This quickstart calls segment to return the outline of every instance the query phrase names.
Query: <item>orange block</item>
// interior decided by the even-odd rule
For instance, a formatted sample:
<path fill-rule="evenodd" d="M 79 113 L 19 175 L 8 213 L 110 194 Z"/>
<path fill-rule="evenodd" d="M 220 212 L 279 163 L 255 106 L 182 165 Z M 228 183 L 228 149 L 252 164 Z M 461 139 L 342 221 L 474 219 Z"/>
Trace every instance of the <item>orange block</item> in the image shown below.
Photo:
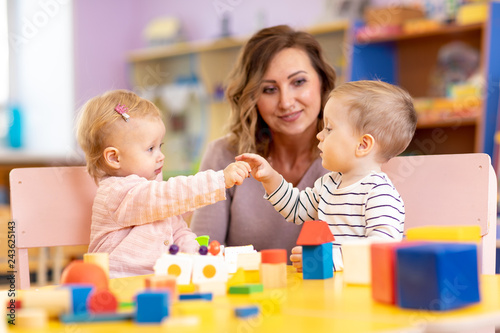
<path fill-rule="evenodd" d="M 396 304 L 397 295 L 396 294 L 396 278 L 395 280 L 396 250 L 399 248 L 421 244 L 423 242 L 412 242 L 405 241 L 401 242 L 376 242 L 371 245 L 371 268 L 372 290 L 372 298 L 379 302 L 390 304 Z"/>

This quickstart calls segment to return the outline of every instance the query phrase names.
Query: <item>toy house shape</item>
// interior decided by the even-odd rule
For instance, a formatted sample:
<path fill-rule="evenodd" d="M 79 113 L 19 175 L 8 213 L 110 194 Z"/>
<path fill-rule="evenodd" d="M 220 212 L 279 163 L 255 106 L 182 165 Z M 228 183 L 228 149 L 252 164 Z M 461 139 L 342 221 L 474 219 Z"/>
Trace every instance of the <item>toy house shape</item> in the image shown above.
<path fill-rule="evenodd" d="M 332 241 L 334 241 L 334 237 L 331 232 L 327 223 L 323 221 L 306 221 L 303 225 L 296 244 L 302 246 L 303 275 L 303 279 L 325 279 L 333 277 Z"/>

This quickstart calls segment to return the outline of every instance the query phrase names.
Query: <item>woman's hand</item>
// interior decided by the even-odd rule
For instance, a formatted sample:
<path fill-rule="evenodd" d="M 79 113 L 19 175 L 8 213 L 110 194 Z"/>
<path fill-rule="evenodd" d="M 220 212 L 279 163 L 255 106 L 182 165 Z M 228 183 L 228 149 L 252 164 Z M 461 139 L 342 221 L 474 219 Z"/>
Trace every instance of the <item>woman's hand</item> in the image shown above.
<path fill-rule="evenodd" d="M 299 273 L 302 272 L 302 248 L 301 246 L 297 246 L 293 248 L 292 247 L 291 253 L 290 260 L 292 263 L 293 267 L 295 267 Z"/>

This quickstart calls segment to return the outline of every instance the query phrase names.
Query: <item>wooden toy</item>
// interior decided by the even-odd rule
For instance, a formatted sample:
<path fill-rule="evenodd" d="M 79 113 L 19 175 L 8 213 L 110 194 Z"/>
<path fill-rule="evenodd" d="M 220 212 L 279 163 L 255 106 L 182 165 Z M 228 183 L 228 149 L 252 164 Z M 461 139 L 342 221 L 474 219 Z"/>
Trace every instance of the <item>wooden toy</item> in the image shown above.
<path fill-rule="evenodd" d="M 150 289 L 155 290 L 160 289 L 164 289 L 169 291 L 170 299 L 171 303 L 177 299 L 176 281 L 176 277 L 171 275 L 154 275 L 148 276 L 145 280 L 145 285 L 146 289 Z"/>
<path fill-rule="evenodd" d="M 83 259 L 84 263 L 91 263 L 99 265 L 104 271 L 109 279 L 109 254 L 107 253 L 86 253 L 83 255 Z"/>
<path fill-rule="evenodd" d="M 229 293 L 232 294 L 249 294 L 263 291 L 263 285 L 261 284 L 245 284 L 241 285 L 237 285 L 231 286 L 229 288 Z"/>
<path fill-rule="evenodd" d="M 67 324 L 70 323 L 81 323 L 102 322 L 123 321 L 133 319 L 135 314 L 131 312 L 121 312 L 119 313 L 89 313 L 69 314 L 65 314 L 60 316 L 60 321 Z"/>
<path fill-rule="evenodd" d="M 225 265 L 224 258 L 217 256 L 213 256 L 202 255 L 198 256 L 194 256 L 193 260 L 192 283 L 197 284 L 197 283 L 212 282 L 227 282 L 228 278 L 227 266 Z"/>
<path fill-rule="evenodd" d="M 260 274 L 261 282 L 265 288 L 285 288 L 287 283 L 286 276 L 287 253 L 285 249 L 270 249 L 266 250 L 261 250 L 261 257 Z"/>
<path fill-rule="evenodd" d="M 72 297 L 70 289 L 66 288 L 57 288 L 59 289 L 41 290 L 24 290 L 20 296 L 22 299 L 23 305 L 23 309 L 29 309 L 38 308 L 43 309 L 46 311 L 49 318 L 55 318 L 62 314 L 72 312 Z"/>
<path fill-rule="evenodd" d="M 224 252 L 224 254 L 225 262 L 228 267 L 228 273 L 235 273 L 237 269 L 237 259 L 239 254 L 242 253 L 247 253 L 258 252 L 254 249 L 253 245 L 247 245 L 245 246 L 233 246 L 225 247 Z"/>
<path fill-rule="evenodd" d="M 467 242 L 481 242 L 481 227 L 477 225 L 460 226 L 425 226 L 410 228 L 406 231 L 406 240 L 435 241 L 444 241 Z"/>
<path fill-rule="evenodd" d="M 92 263 L 86 263 L 81 260 L 75 260 L 70 263 L 63 271 L 61 277 L 61 284 L 92 284 L 97 289 L 108 289 L 108 277 L 103 269 L 99 265 Z"/>
<path fill-rule="evenodd" d="M 72 313 L 76 314 L 80 313 L 84 313 L 88 311 L 87 305 L 87 301 L 91 293 L 95 286 L 91 284 L 66 284 L 60 288 L 65 288 L 69 289 L 71 293 L 72 303 Z"/>
<path fill-rule="evenodd" d="M 371 244 L 371 268 L 372 298 L 379 302 L 390 304 L 396 304 L 396 279 L 395 275 L 396 255 L 396 249 L 406 246 L 411 246 L 421 244 L 420 242 L 395 242 L 376 242 Z"/>
<path fill-rule="evenodd" d="M 246 306 L 236 307 L 234 310 L 236 316 L 240 318 L 246 318 L 255 316 L 259 314 L 260 313 L 260 309 L 259 307 L 254 305 L 249 305 L 251 306 Z"/>
<path fill-rule="evenodd" d="M 342 245 L 342 253 L 344 268 L 343 279 L 346 284 L 361 284 L 366 285 L 371 283 L 371 263 L 370 248 L 372 241 L 365 239 L 356 241 L 346 242 Z"/>
<path fill-rule="evenodd" d="M 333 277 L 333 269 L 332 246 L 331 242 L 335 240 L 326 222 L 322 221 L 306 221 L 303 225 L 296 244 L 302 246 L 303 276 L 304 279 L 325 279 Z"/>
<path fill-rule="evenodd" d="M 191 278 L 193 267 L 193 255 L 181 254 L 172 255 L 164 253 L 156 262 L 153 268 L 155 272 L 155 275 L 172 275 L 176 277 L 176 281 L 178 285 L 187 285 L 191 283 Z"/>
<path fill-rule="evenodd" d="M 17 311 L 16 314 L 15 327 L 23 329 L 41 329 L 45 328 L 48 324 L 48 315 L 46 310 L 42 308 L 25 308 Z"/>
<path fill-rule="evenodd" d="M 118 307 L 118 302 L 114 294 L 109 291 L 110 290 L 100 289 L 101 290 L 96 290 L 90 294 L 87 304 L 89 313 L 98 313 L 100 314 L 105 313 L 113 313 L 117 311 Z"/>
<path fill-rule="evenodd" d="M 160 323 L 164 318 L 169 316 L 169 298 L 168 291 L 155 291 L 149 290 L 141 292 L 136 295 L 136 312 L 135 321 L 138 323 Z"/>
<path fill-rule="evenodd" d="M 243 268 L 238 268 L 236 272 L 228 279 L 227 284 L 229 286 L 236 285 L 240 285 L 246 283 L 245 274 L 245 272 Z"/>
<path fill-rule="evenodd" d="M 195 286 L 195 290 L 200 293 L 212 293 L 214 297 L 215 296 L 223 296 L 227 294 L 227 283 L 225 282 L 204 282 L 202 283 L 196 283 Z"/>
<path fill-rule="evenodd" d="M 219 242 L 215 240 L 213 241 L 211 241 L 209 245 L 209 252 L 213 255 L 215 256 L 220 254 L 221 250 L 221 246 Z"/>
<path fill-rule="evenodd" d="M 455 309 L 480 301 L 478 281 L 477 248 L 476 244 L 466 243 L 428 243 L 419 245 L 404 247 L 396 250 L 397 301 L 399 307 L 436 311 Z"/>
<path fill-rule="evenodd" d="M 194 292 L 196 293 L 183 294 L 179 295 L 179 300 L 204 300 L 211 301 L 213 297 L 212 293 L 206 293 Z"/>
<path fill-rule="evenodd" d="M 241 268 L 244 270 L 245 280 L 246 283 L 260 283 L 260 274 L 261 252 L 252 252 L 250 253 L 242 253 L 238 254 L 237 261 L 237 269 Z"/>
<path fill-rule="evenodd" d="M 201 235 L 203 236 L 198 236 L 196 239 L 198 242 L 200 246 L 204 246 L 208 247 L 209 245 L 209 236 L 207 235 Z"/>

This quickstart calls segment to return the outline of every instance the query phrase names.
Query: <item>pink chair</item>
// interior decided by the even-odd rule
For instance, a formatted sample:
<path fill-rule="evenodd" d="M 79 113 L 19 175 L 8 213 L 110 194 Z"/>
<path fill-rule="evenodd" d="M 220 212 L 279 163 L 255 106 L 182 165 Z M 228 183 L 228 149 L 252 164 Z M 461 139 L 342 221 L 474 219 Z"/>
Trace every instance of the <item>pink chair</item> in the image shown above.
<path fill-rule="evenodd" d="M 495 274 L 496 237 L 497 219 L 497 179 L 488 154 L 477 153 L 470 154 L 430 155 L 396 157 L 383 166 L 382 170 L 388 174 L 404 200 L 406 212 L 405 223 L 405 230 L 419 226 L 442 225 L 480 225 L 482 237 L 480 249 L 480 266 L 482 274 Z"/>
<path fill-rule="evenodd" d="M 92 206 L 97 187 L 93 180 L 87 172 L 85 167 L 46 167 L 44 168 L 22 168 L 12 170 L 10 174 L 11 208 L 12 218 L 15 223 L 16 277 L 16 287 L 22 289 L 28 289 L 30 285 L 28 254 L 28 248 L 85 245 L 89 245 Z"/>

